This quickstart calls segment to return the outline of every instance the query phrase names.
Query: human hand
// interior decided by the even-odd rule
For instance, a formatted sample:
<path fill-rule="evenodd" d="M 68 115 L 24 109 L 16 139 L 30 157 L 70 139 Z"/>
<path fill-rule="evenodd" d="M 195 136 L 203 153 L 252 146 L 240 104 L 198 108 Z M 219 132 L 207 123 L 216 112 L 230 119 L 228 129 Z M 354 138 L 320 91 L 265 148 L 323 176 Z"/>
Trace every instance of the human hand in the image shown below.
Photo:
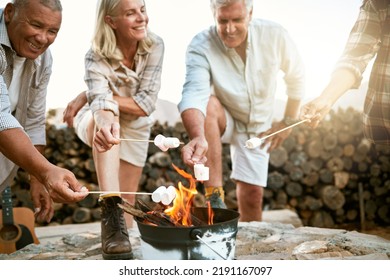
<path fill-rule="evenodd" d="M 51 198 L 55 202 L 64 203 L 68 203 L 77 202 L 83 199 L 88 195 L 88 191 L 86 187 L 81 185 L 77 180 L 72 172 L 68 170 L 58 167 L 54 165 L 51 165 L 50 168 L 42 172 L 40 181 L 44 186 Z"/>
<path fill-rule="evenodd" d="M 263 148 L 268 147 L 267 152 L 269 153 L 280 146 L 290 134 L 292 130 L 292 128 L 291 128 L 280 132 L 263 140 L 261 146 L 260 146 L 263 150 Z M 262 133 L 260 133 L 258 137 L 261 138 L 276 132 L 287 127 L 287 125 L 283 122 L 276 122 L 278 123 L 274 123 L 272 127 L 266 131 Z"/>
<path fill-rule="evenodd" d="M 204 164 L 207 160 L 206 156 L 205 156 L 208 149 L 208 144 L 205 138 L 203 137 L 198 137 L 194 138 L 181 149 L 181 153 L 183 162 L 187 165 L 191 167 L 195 164 Z"/>
<path fill-rule="evenodd" d="M 299 118 L 302 120 L 306 119 L 310 119 L 310 122 L 307 122 L 308 125 L 313 128 L 316 128 L 320 122 L 329 112 L 330 111 L 333 104 L 328 100 L 320 96 L 308 103 L 304 105 L 301 109 Z"/>
<path fill-rule="evenodd" d="M 115 145 L 119 144 L 120 142 L 119 137 L 120 139 L 120 126 L 118 122 L 113 122 L 112 124 L 105 126 L 101 127 L 95 134 L 94 138 L 93 143 L 98 152 L 105 152 L 109 150 Z"/>
<path fill-rule="evenodd" d="M 63 113 L 63 122 L 67 123 L 68 127 L 73 127 L 73 122 L 74 118 L 82 107 L 86 104 L 87 100 L 86 93 L 87 92 L 83 91 L 71 101 L 68 104 L 66 108 Z"/>
<path fill-rule="evenodd" d="M 30 185 L 30 194 L 34 207 L 34 214 L 37 222 L 41 223 L 45 222 L 49 223 L 54 215 L 54 211 L 53 202 L 49 194 L 44 187 L 35 177 L 31 176 Z"/>

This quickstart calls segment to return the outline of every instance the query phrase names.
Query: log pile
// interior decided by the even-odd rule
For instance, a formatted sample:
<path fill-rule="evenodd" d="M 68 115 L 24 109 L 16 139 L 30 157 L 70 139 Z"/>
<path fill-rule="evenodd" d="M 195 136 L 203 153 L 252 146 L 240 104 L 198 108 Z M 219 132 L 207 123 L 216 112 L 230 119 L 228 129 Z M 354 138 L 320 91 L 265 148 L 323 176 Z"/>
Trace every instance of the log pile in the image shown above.
<path fill-rule="evenodd" d="M 313 130 L 305 126 L 299 126 L 294 129 L 289 137 L 280 148 L 270 154 L 270 167 L 268 181 L 269 187 L 265 191 L 265 204 L 269 209 L 282 208 L 296 209 L 304 224 L 317 227 L 333 227 L 344 224 L 368 222 L 388 225 L 390 221 L 390 152 L 389 147 L 375 147 L 363 137 L 361 121 L 361 114 L 351 109 L 347 109 L 331 113 L 328 119 L 322 122 L 318 128 Z"/>
<path fill-rule="evenodd" d="M 385 225 L 390 225 L 390 151 L 388 147 L 375 147 L 364 138 L 361 123 L 361 113 L 350 108 L 333 112 L 314 130 L 303 124 L 293 128 L 292 133 L 282 146 L 272 152 L 270 158 L 268 185 L 264 194 L 264 209 L 293 209 L 298 213 L 304 225 L 319 227 L 338 227 L 338 225 L 367 223 Z M 72 129 L 60 124 L 48 123 L 46 156 L 52 163 L 70 170 L 91 190 L 98 190 L 97 179 L 90 148 L 80 141 Z M 172 167 L 172 163 L 189 173 L 194 173 L 183 165 L 180 156 L 180 148 L 163 152 L 151 143 L 148 153 L 148 159 L 142 175 L 139 191 L 152 193 L 158 186 L 176 184 L 183 179 Z M 54 220 L 59 223 L 80 223 L 98 220 L 100 215 L 96 195 L 90 195 L 87 199 L 75 204 L 57 205 Z M 231 162 L 228 145 L 224 145 L 223 175 L 228 208 L 236 209 L 235 185 L 229 178 L 231 170 Z M 151 140 L 158 134 L 178 138 L 186 144 L 188 137 L 181 123 L 171 126 L 156 122 L 152 131 Z M 22 170 L 14 183 L 19 187 L 13 189 L 19 204 L 29 206 L 28 195 L 22 193 L 29 187 Z M 203 205 L 203 196 L 196 196 L 195 206 Z M 199 192 L 203 193 L 203 184 L 198 184 Z M 150 197 L 141 197 L 146 200 Z"/>

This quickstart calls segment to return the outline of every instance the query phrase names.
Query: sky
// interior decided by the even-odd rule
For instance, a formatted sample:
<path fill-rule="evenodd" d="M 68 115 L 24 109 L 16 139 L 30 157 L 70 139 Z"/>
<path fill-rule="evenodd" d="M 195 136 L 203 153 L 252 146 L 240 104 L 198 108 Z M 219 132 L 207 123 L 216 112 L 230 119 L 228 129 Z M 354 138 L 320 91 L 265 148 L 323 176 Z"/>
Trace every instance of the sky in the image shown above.
<path fill-rule="evenodd" d="M 307 75 L 305 100 L 309 100 L 319 95 L 322 89 L 328 81 L 333 68 L 342 51 L 353 24 L 357 17 L 361 0 L 254 0 L 253 17 L 268 19 L 282 24 L 287 30 L 296 44 L 305 64 Z M 150 19 L 149 28 L 164 39 L 165 47 L 165 53 L 162 77 L 162 83 L 159 98 L 176 103 L 180 101 L 181 91 L 185 74 L 185 53 L 187 45 L 195 34 L 205 29 L 214 23 L 209 6 L 209 0 L 146 0 L 147 11 Z M 55 42 L 50 48 L 54 59 L 53 72 L 48 89 L 47 108 L 63 108 L 80 92 L 87 89 L 83 80 L 84 74 L 84 56 L 89 48 L 94 27 L 97 0 L 62 0 L 63 10 L 63 19 L 61 29 Z M 277 98 L 281 99 L 285 98 L 283 83 L 281 79 L 278 88 Z M 0 8 L 10 1 L 0 0 Z"/>

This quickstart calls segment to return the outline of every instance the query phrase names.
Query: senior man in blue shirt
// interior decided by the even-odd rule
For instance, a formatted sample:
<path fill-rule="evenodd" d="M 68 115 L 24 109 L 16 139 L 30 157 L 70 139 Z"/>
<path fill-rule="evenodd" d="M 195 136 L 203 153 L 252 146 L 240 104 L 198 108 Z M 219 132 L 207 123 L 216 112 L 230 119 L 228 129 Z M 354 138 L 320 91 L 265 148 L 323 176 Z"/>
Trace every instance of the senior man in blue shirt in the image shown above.
<path fill-rule="evenodd" d="M 285 29 L 277 23 L 259 19 L 252 19 L 253 0 L 210 0 L 211 8 L 215 21 L 215 25 L 195 36 L 188 47 L 186 55 L 186 77 L 182 93 L 182 99 L 178 106 L 185 127 L 191 140 L 182 150 L 182 159 L 189 166 L 199 163 L 206 163 L 210 170 L 209 180 L 205 182 L 205 197 L 210 200 L 212 207 L 226 207 L 223 202 L 224 197 L 222 171 L 222 143 L 230 143 L 232 166 L 231 178 L 236 182 L 238 209 L 241 221 L 262 221 L 263 188 L 267 186 L 269 152 L 279 146 L 287 137 L 292 130 L 286 130 L 266 139 L 261 147 L 252 150 L 245 148 L 245 141 L 256 136 L 265 136 L 289 125 L 291 120 L 297 117 L 301 100 L 304 93 L 304 67 L 296 47 Z M 284 79 L 288 98 L 283 120 L 272 125 L 277 80 L 279 71 L 284 72 Z"/>
<path fill-rule="evenodd" d="M 11 184 L 20 166 L 30 174 L 30 191 L 35 210 L 36 220 L 49 222 L 53 216 L 54 210 L 52 201 L 69 203 L 80 201 L 88 195 L 87 189 L 78 182 L 73 173 L 68 170 L 56 166 L 49 162 L 42 154 L 46 143 L 45 124 L 47 86 L 51 75 L 52 57 L 48 48 L 55 40 L 61 25 L 62 17 L 62 7 L 59 0 L 42 1 L 36 0 L 25 1 L 16 0 L 6 4 L 5 9 L 0 9 L 0 167 L 0 193 Z"/>

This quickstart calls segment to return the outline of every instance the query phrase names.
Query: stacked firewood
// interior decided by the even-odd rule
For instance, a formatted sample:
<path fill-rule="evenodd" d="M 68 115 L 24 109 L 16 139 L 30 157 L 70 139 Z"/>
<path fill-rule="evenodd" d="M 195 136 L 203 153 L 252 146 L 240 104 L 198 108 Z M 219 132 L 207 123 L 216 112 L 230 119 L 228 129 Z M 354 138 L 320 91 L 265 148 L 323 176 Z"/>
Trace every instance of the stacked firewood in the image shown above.
<path fill-rule="evenodd" d="M 294 127 L 291 134 L 282 146 L 272 152 L 270 156 L 268 183 L 264 196 L 264 209 L 282 209 L 287 208 L 296 210 L 304 225 L 320 227 L 336 227 L 343 224 L 360 224 L 363 218 L 366 223 L 390 225 L 390 149 L 385 147 L 375 147 L 364 138 L 361 122 L 361 113 L 350 108 L 331 113 L 320 125 L 317 129 L 312 129 L 304 124 Z M 91 149 L 79 140 L 73 129 L 60 124 L 48 123 L 46 156 L 52 163 L 70 170 L 91 190 L 99 189 Z M 172 168 L 172 163 L 189 173 L 194 173 L 183 165 L 180 155 L 180 147 L 163 152 L 151 142 L 149 146 L 148 156 L 139 187 L 139 191 L 152 192 L 159 186 L 177 185 L 183 178 Z M 100 216 L 97 195 L 90 195 L 87 199 L 75 204 L 57 205 L 54 221 L 60 223 L 80 223 L 98 220 Z M 229 178 L 231 171 L 231 161 L 229 153 L 229 146 L 225 144 L 223 148 L 223 175 L 227 206 L 231 209 L 237 209 L 234 183 Z M 188 137 L 182 124 L 178 123 L 174 126 L 155 122 L 150 140 L 159 134 L 169 137 L 178 137 L 183 143 L 188 143 Z M 26 188 L 23 172 L 20 172 L 15 184 Z M 201 194 L 196 197 L 195 205 L 202 205 L 205 201 Z M 198 183 L 199 194 L 203 193 L 203 185 Z M 23 202 L 28 203 L 28 196 L 24 195 Z M 147 200 L 148 196 L 140 198 Z M 24 193 L 14 188 L 19 193 Z"/>
<path fill-rule="evenodd" d="M 328 119 L 322 122 L 320 126 L 314 130 L 304 126 L 299 126 L 294 129 L 289 137 L 280 148 L 270 154 L 270 170 L 268 180 L 269 187 L 265 192 L 265 202 L 270 209 L 281 208 L 288 208 L 295 209 L 305 225 L 321 227 L 334 227 L 341 224 L 360 223 L 364 221 L 390 225 L 390 148 L 374 146 L 364 138 L 361 121 L 361 114 L 351 109 L 331 113 Z"/>

